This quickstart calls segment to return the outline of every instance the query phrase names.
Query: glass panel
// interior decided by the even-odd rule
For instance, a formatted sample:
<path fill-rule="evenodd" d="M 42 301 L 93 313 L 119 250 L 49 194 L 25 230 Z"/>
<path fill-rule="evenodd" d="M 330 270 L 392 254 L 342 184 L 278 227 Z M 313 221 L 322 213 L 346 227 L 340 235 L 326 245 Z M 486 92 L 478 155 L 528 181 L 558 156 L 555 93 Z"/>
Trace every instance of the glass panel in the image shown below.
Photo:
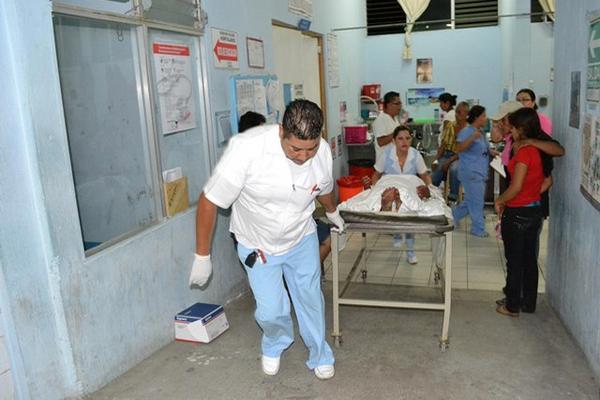
<path fill-rule="evenodd" d="M 190 204 L 196 201 L 208 177 L 209 171 L 208 148 L 202 122 L 199 67 L 200 57 L 197 37 L 156 30 L 149 30 L 149 45 L 151 61 L 151 79 L 154 97 L 156 124 L 162 171 L 181 166 L 183 174 L 188 177 Z"/>
<path fill-rule="evenodd" d="M 151 2 L 147 1 L 143 2 L 145 10 L 144 13 L 144 17 L 152 20 L 181 25 L 190 27 L 194 27 L 195 20 L 194 17 L 194 0 L 152 0 Z M 149 2 L 150 6 L 146 7 Z"/>
<path fill-rule="evenodd" d="M 157 219 L 155 192 L 152 182 L 147 136 L 141 105 L 141 87 L 136 37 L 133 29 L 126 25 L 57 15 L 54 19 L 57 52 L 68 138 L 84 246 L 88 249 L 149 224 Z"/>

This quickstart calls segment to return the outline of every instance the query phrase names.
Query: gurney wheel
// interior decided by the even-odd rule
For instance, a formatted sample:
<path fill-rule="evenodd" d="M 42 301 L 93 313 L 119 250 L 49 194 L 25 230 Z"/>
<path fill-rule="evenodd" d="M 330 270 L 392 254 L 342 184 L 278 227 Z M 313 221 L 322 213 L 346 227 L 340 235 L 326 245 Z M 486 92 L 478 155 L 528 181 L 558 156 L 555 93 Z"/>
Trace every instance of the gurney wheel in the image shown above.
<path fill-rule="evenodd" d="M 367 275 L 368 271 L 366 270 L 361 270 L 361 277 L 363 281 L 363 283 L 365 283 L 367 279 Z"/>
<path fill-rule="evenodd" d="M 443 353 L 444 352 L 448 349 L 449 345 L 449 341 L 445 340 L 447 341 L 440 341 L 440 345 L 439 343 L 440 349 Z"/>
<path fill-rule="evenodd" d="M 334 345 L 337 349 L 338 348 L 343 344 L 343 340 L 341 336 L 338 336 L 334 337 Z"/>

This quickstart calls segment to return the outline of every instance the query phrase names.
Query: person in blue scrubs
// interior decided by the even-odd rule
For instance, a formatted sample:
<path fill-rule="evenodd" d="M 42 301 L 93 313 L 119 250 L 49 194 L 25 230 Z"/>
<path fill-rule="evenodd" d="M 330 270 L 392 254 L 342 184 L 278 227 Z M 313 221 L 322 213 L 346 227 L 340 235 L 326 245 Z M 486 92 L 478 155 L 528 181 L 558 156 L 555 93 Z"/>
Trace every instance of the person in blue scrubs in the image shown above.
<path fill-rule="evenodd" d="M 490 236 L 485 229 L 484 212 L 484 200 L 486 183 L 488 176 L 490 158 L 489 145 L 483 129 L 487 122 L 487 118 L 484 107 L 475 104 L 469 111 L 467 118 L 468 125 L 458 133 L 456 150 L 459 154 L 459 179 L 464 189 L 464 200 L 452 210 L 455 225 L 458 225 L 459 221 L 470 214 L 472 224 L 470 233 L 475 236 L 482 237 Z"/>
<path fill-rule="evenodd" d="M 376 184 L 383 174 L 403 175 L 403 174 L 419 176 L 427 186 L 431 185 L 431 178 L 422 156 L 415 148 L 411 147 L 412 139 L 412 133 L 409 127 L 400 124 L 392 133 L 394 146 L 387 146 L 378 156 L 375 165 L 375 171 L 370 180 L 372 185 Z M 415 254 L 414 249 L 415 240 L 413 234 L 404 234 L 407 250 L 407 260 L 409 264 L 417 264 L 418 260 Z M 398 247 L 402 246 L 402 235 L 398 234 L 394 236 L 394 246 Z"/>

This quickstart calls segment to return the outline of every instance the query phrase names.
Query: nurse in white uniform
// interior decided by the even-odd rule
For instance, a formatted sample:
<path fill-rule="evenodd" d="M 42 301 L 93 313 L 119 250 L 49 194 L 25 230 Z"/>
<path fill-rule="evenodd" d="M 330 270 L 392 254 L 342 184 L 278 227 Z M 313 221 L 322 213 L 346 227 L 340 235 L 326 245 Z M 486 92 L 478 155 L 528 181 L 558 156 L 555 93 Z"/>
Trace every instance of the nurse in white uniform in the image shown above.
<path fill-rule="evenodd" d="M 196 231 L 196 254 L 189 283 L 204 286 L 211 274 L 210 248 L 217 209 L 232 207 L 230 230 L 238 240 L 238 255 L 245 268 L 257 305 L 255 317 L 263 332 L 262 343 L 262 367 L 265 374 L 274 376 L 279 370 L 281 354 L 294 342 L 292 319 L 290 313 L 290 296 L 298 319 L 300 334 L 309 351 L 307 365 L 319 379 L 328 379 L 334 376 L 334 356 L 325 336 L 324 298 L 321 291 L 319 247 L 313 214 L 315 197 L 324 207 L 328 218 L 343 231 L 344 223 L 336 207 L 333 191 L 332 156 L 328 143 L 321 138 L 323 119 L 322 112 L 316 104 L 306 100 L 296 100 L 286 108 L 282 125 L 262 125 L 233 138 L 200 196 L 197 212 Z M 284 277 L 289 291 L 289 298 L 284 286 Z"/>
<path fill-rule="evenodd" d="M 394 145 L 386 148 L 377 158 L 375 165 L 375 171 L 371 179 L 372 185 L 375 185 L 380 178 L 385 174 L 390 175 L 416 175 L 420 177 L 427 186 L 431 185 L 431 178 L 421 153 L 411 146 L 412 140 L 412 134 L 409 127 L 401 125 L 393 131 L 392 136 Z M 407 260 L 409 264 L 417 264 L 418 260 L 415 254 L 414 249 L 415 239 L 413 234 L 405 234 L 404 238 L 406 242 L 407 252 Z M 394 247 L 401 247 L 403 237 L 400 233 L 394 236 Z"/>

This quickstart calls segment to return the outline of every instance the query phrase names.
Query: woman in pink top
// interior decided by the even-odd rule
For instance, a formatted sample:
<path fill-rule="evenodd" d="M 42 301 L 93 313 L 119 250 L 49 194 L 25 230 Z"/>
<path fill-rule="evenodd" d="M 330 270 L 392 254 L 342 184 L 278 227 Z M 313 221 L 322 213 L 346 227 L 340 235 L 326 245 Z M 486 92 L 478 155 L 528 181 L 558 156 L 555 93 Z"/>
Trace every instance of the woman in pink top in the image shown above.
<path fill-rule="evenodd" d="M 542 131 L 548 135 L 552 136 L 552 122 L 548 116 L 538 111 L 538 107 L 536 103 L 536 97 L 534 92 L 531 89 L 525 88 L 519 91 L 516 96 L 516 100 L 521 103 L 524 107 L 528 108 L 532 108 L 537 111 L 539 120 Z"/>

